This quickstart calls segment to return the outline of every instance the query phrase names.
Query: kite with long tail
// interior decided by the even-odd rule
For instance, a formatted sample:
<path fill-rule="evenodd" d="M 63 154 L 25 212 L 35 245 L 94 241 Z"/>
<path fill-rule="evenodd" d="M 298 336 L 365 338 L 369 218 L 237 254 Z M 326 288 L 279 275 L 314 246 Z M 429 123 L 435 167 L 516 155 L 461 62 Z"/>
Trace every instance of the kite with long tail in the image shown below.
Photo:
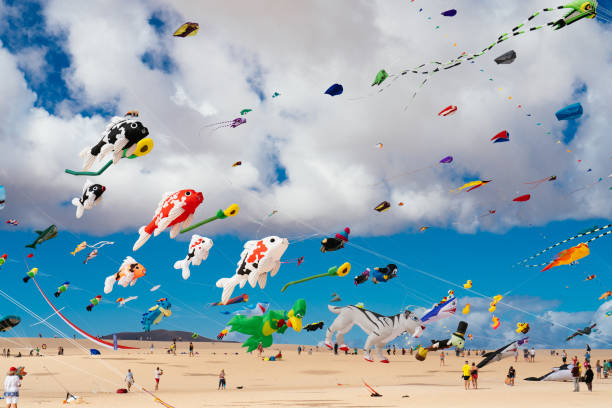
<path fill-rule="evenodd" d="M 86 332 L 78 327 L 64 316 L 51 302 L 42 290 L 35 278 L 32 278 L 36 286 L 43 297 L 49 305 L 60 318 L 69 326 L 78 333 L 83 336 L 87 339 L 102 347 L 114 349 L 113 343 L 102 340 Z M 131 349 L 140 349 L 137 347 L 131 347 L 127 346 L 117 345 L 117 348 L 122 349 L 130 350 Z"/>

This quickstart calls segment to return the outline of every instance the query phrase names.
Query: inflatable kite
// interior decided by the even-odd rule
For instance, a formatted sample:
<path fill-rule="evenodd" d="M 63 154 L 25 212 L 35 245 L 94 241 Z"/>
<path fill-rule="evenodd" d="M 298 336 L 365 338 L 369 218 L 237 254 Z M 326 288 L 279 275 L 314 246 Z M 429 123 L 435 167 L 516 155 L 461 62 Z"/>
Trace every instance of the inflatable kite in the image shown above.
<path fill-rule="evenodd" d="M 276 92 L 275 91 L 272 95 L 272 98 L 275 98 L 281 95 L 280 93 Z"/>
<path fill-rule="evenodd" d="M 445 62 L 434 61 L 430 63 L 430 67 L 425 70 L 422 69 L 429 64 L 425 63 L 421 64 L 413 68 L 406 69 L 399 74 L 393 76 L 397 78 L 411 73 L 419 75 L 427 75 L 419 87 L 424 85 L 432 75 L 458 66 L 465 62 L 473 60 L 485 54 L 499 44 L 514 37 L 527 33 L 533 32 L 546 27 L 552 27 L 555 31 L 574 23 L 584 18 L 588 18 L 592 19 L 596 16 L 597 0 L 576 0 L 561 6 L 545 8 L 530 15 L 526 21 L 516 25 L 512 29 L 501 34 L 497 39 L 490 41 L 488 45 L 479 52 L 470 54 L 464 52 L 455 58 Z M 562 9 L 571 9 L 565 16 L 539 25 L 527 26 L 527 24 L 533 21 L 540 15 L 547 13 L 556 11 Z"/>
<path fill-rule="evenodd" d="M 441 15 L 444 16 L 451 17 L 456 15 L 457 14 L 457 10 L 455 9 L 451 9 L 441 12 Z"/>
<path fill-rule="evenodd" d="M 330 298 L 330 303 L 337 302 L 341 301 L 341 299 L 339 295 L 334 292 L 332 295 L 331 300 Z"/>
<path fill-rule="evenodd" d="M 324 252 L 329 252 L 336 251 L 340 249 L 344 248 L 344 244 L 349 241 L 350 229 L 351 228 L 347 227 L 341 232 L 335 234 L 335 237 L 330 237 L 324 238 L 321 242 L 321 252 L 326 253 Z"/>
<path fill-rule="evenodd" d="M 586 335 L 590 335 L 594 330 L 595 332 L 594 328 L 598 325 L 594 323 L 594 324 L 578 330 L 568 337 L 567 337 L 565 341 L 569 341 L 575 337 L 578 336 Z"/>
<path fill-rule="evenodd" d="M 521 345 L 528 343 L 528 337 L 520 340 L 514 341 L 494 351 L 485 353 L 482 360 L 477 364 L 477 368 L 481 369 L 488 364 L 495 361 L 499 361 L 504 358 L 512 356 L 519 348 Z"/>
<path fill-rule="evenodd" d="M 526 381 L 557 381 L 561 382 L 566 381 L 573 381 L 572 370 L 574 366 L 573 364 L 564 364 L 559 367 L 552 368 L 552 371 L 540 377 L 530 377 L 523 379 Z"/>
<path fill-rule="evenodd" d="M 503 130 L 494 136 L 489 140 L 493 142 L 493 143 L 508 142 L 510 141 L 510 135 L 508 131 L 507 130 Z"/>
<path fill-rule="evenodd" d="M 224 303 L 228 301 L 236 286 L 244 287 L 247 281 L 254 289 L 258 282 L 261 289 L 265 288 L 269 271 L 272 278 L 276 275 L 281 265 L 281 258 L 288 247 L 289 243 L 287 239 L 274 236 L 270 236 L 257 241 L 252 240 L 245 243 L 237 267 L 235 275 L 230 278 L 224 278 L 220 279 L 216 282 L 216 286 L 223 289 L 220 302 Z"/>
<path fill-rule="evenodd" d="M 557 179 L 558 178 L 554 175 L 549 177 L 548 177 L 538 180 L 530 182 L 526 182 L 523 184 L 527 184 L 534 185 L 534 189 L 538 187 L 541 184 L 548 181 L 553 181 Z"/>
<path fill-rule="evenodd" d="M 372 279 L 371 279 L 374 284 L 386 282 L 393 278 L 397 277 L 398 267 L 394 264 L 389 264 L 385 267 L 374 267 L 372 274 Z"/>
<path fill-rule="evenodd" d="M 495 63 L 498 64 L 511 64 L 515 60 L 517 56 L 515 51 L 511 50 L 501 55 L 494 59 Z"/>
<path fill-rule="evenodd" d="M 420 361 L 425 361 L 428 351 L 435 351 L 440 350 L 447 349 L 451 347 L 455 347 L 461 349 L 465 346 L 465 334 L 468 327 L 468 323 L 464 321 L 459 321 L 456 332 L 453 333 L 449 339 L 439 340 L 431 340 L 432 344 L 428 347 L 424 347 L 420 346 L 419 347 L 415 355 L 415 358 Z"/>
<path fill-rule="evenodd" d="M 89 148 L 84 149 L 79 155 L 84 160 L 83 167 L 83 171 L 76 171 L 65 169 L 66 173 L 74 175 L 96 176 L 105 172 L 112 164 L 116 164 L 121 158 L 125 158 L 132 159 L 146 155 L 153 149 L 153 140 L 147 137 L 149 134 L 148 129 L 137 119 L 138 115 L 138 111 L 130 111 L 123 117 L 113 117 L 103 133 L 101 138 L 97 144 Z M 108 161 L 101 169 L 95 172 L 88 171 L 96 160 L 102 161 L 110 152 L 113 156 L 112 160 Z"/>
<path fill-rule="evenodd" d="M 33 243 L 25 246 L 26 247 L 35 249 L 37 244 L 38 245 L 48 240 L 56 237 L 58 232 L 56 225 L 51 225 L 43 231 L 37 230 L 34 232 L 38 235 Z"/>
<path fill-rule="evenodd" d="M 370 274 L 370 269 L 368 268 L 360 274 L 356 276 L 355 275 L 354 281 L 355 285 L 359 285 L 368 281 Z"/>
<path fill-rule="evenodd" d="M 467 183 L 454 190 L 451 190 L 451 192 L 458 192 L 467 188 L 469 189 L 465 190 L 468 192 L 480 187 L 492 181 L 493 180 L 476 180 Z"/>
<path fill-rule="evenodd" d="M 240 303 L 245 303 L 249 301 L 249 298 L 247 294 L 242 294 L 242 295 L 229 299 L 228 301 L 224 303 L 220 302 L 216 302 L 209 304 L 212 306 L 217 306 L 230 305 Z"/>
<path fill-rule="evenodd" d="M 422 324 L 428 324 L 433 322 L 439 320 L 452 316 L 456 313 L 457 305 L 457 300 L 453 295 L 443 298 L 440 302 L 433 305 L 431 309 L 427 310 L 421 318 Z"/>
<path fill-rule="evenodd" d="M 190 36 L 195 36 L 197 33 L 199 29 L 199 24 L 195 22 L 186 22 L 177 29 L 172 35 L 176 37 L 180 37 L 184 38 Z"/>
<path fill-rule="evenodd" d="M 584 243 L 581 243 L 576 246 L 567 249 L 559 253 L 552 262 L 545 267 L 542 272 L 557 266 L 564 265 L 568 265 L 572 263 L 589 255 L 590 251 L 588 245 Z"/>
<path fill-rule="evenodd" d="M 303 328 L 304 330 L 309 332 L 311 331 L 322 330 L 324 326 L 324 322 L 323 321 L 319 321 L 321 322 L 306 324 Z"/>
<path fill-rule="evenodd" d="M 118 303 L 120 308 L 121 307 L 123 306 L 127 303 L 138 298 L 138 296 L 129 296 L 131 297 L 123 298 L 121 297 L 116 300 L 115 303 Z"/>
<path fill-rule="evenodd" d="M 585 281 L 589 281 L 595 279 L 596 277 L 596 275 L 590 275 L 586 277 L 585 280 Z"/>
<path fill-rule="evenodd" d="M 604 226 L 595 228 L 589 229 L 576 235 L 562 241 L 556 243 L 533 255 L 518 262 L 517 265 L 521 265 L 545 253 L 554 248 L 572 240 L 601 231 L 608 229 L 612 227 L 612 223 Z M 601 233 L 585 242 L 586 245 L 593 241 L 600 238 L 612 233 L 612 228 L 611 230 Z M 524 265 L 522 266 L 529 267 L 539 267 L 543 266 L 548 265 L 548 262 L 542 264 Z"/>
<path fill-rule="evenodd" d="M 56 298 L 60 296 L 62 293 L 66 292 L 71 282 L 67 281 L 60 285 L 54 295 Z"/>
<path fill-rule="evenodd" d="M 576 119 L 581 117 L 583 113 L 583 109 L 581 103 L 575 103 L 565 107 L 561 109 L 554 114 L 559 121 L 563 120 L 567 120 Z"/>
<path fill-rule="evenodd" d="M 599 300 L 607 300 L 608 297 L 612 296 L 612 291 L 607 291 L 603 293 L 599 298 Z"/>
<path fill-rule="evenodd" d="M 237 161 L 233 163 L 232 166 L 233 167 L 237 167 L 242 165 L 242 161 Z"/>
<path fill-rule="evenodd" d="M 492 320 L 493 324 L 490 326 L 495 330 L 500 326 L 501 322 L 499 318 L 494 315 L 493 315 Z"/>
<path fill-rule="evenodd" d="M 377 73 L 375 78 L 371 86 L 375 86 L 376 85 L 378 86 L 382 84 L 389 75 L 388 74 L 383 68 L 382 70 L 381 70 Z"/>
<path fill-rule="evenodd" d="M 374 208 L 375 211 L 379 212 L 383 212 L 387 210 L 391 207 L 391 204 L 387 201 L 383 201 Z"/>
<path fill-rule="evenodd" d="M 98 255 L 98 251 L 99 250 L 95 249 L 88 253 L 88 254 L 83 262 L 85 264 L 87 264 L 89 260 L 93 259 L 94 258 Z"/>
<path fill-rule="evenodd" d="M 472 287 L 472 282 L 471 280 L 467 280 L 465 284 L 463 284 L 463 287 L 466 289 L 471 289 Z"/>
<path fill-rule="evenodd" d="M 470 313 L 471 304 L 469 303 L 467 303 L 462 310 L 462 314 L 466 315 Z"/>
<path fill-rule="evenodd" d="M 96 296 L 90 300 L 90 304 L 86 307 L 86 310 L 91 312 L 93 308 L 94 307 L 99 304 L 102 298 L 101 294 Z"/>
<path fill-rule="evenodd" d="M 452 115 L 456 113 L 458 108 L 454 105 L 449 105 L 438 113 L 438 116 L 442 116 L 443 117 Z"/>
<path fill-rule="evenodd" d="M 370 350 L 375 346 L 377 355 L 382 363 L 389 363 L 389 360 L 383 356 L 382 351 L 387 343 L 393 340 L 400 335 L 407 332 L 414 337 L 419 337 L 425 328 L 422 322 L 417 315 L 407 309 L 402 313 L 391 316 L 384 316 L 374 312 L 355 306 L 336 307 L 328 305 L 330 311 L 338 315 L 332 324 L 328 327 L 325 340 L 325 344 L 328 348 L 333 349 L 332 337 L 336 334 L 336 343 L 340 344 L 339 350 L 347 351 L 349 348 L 344 342 L 344 336 L 355 325 L 359 326 L 368 336 L 363 349 L 366 361 L 373 362 Z"/>
<path fill-rule="evenodd" d="M 528 323 L 518 322 L 517 325 L 516 332 L 519 333 L 526 334 L 529 332 L 530 328 L 529 324 Z"/>
<path fill-rule="evenodd" d="M 166 298 L 162 298 L 157 301 L 156 305 L 151 307 L 147 312 L 142 315 L 141 323 L 143 326 L 143 331 L 148 332 L 150 331 L 152 325 L 156 325 L 160 323 L 163 317 L 168 317 L 172 315 L 171 306 L 170 302 Z"/>
<path fill-rule="evenodd" d="M 124 260 L 117 273 L 109 276 L 105 279 L 104 288 L 104 294 L 112 293 L 111 292 L 116 281 L 121 286 L 125 287 L 130 286 L 134 286 L 139 278 L 146 276 L 146 269 L 131 256 L 127 256 Z"/>
<path fill-rule="evenodd" d="M 447 164 L 452 163 L 453 159 L 453 156 L 447 156 L 443 158 L 438 162 L 442 164 Z"/>
<path fill-rule="evenodd" d="M 38 272 L 38 268 L 36 267 L 29 270 L 26 275 L 28 275 L 27 276 L 23 278 L 23 282 L 27 283 L 30 279 L 35 277 Z"/>
<path fill-rule="evenodd" d="M 329 87 L 324 93 L 333 97 L 339 95 L 343 93 L 343 87 L 341 84 L 335 83 Z"/>
<path fill-rule="evenodd" d="M 239 206 L 236 204 L 232 204 L 224 210 L 219 209 L 215 215 L 197 223 L 189 227 L 185 228 L 180 231 L 181 234 L 190 231 L 203 225 L 211 222 L 218 219 L 224 219 L 235 216 L 239 211 Z"/>
<path fill-rule="evenodd" d="M 8 219 L 6 222 L 6 223 L 14 226 L 18 226 L 19 224 L 18 220 L 14 219 Z"/>
<path fill-rule="evenodd" d="M 247 122 L 246 118 L 240 117 L 239 117 L 232 120 L 224 121 L 219 122 L 203 126 L 204 127 L 214 127 L 213 131 L 226 127 L 235 128 L 246 123 Z"/>
<path fill-rule="evenodd" d="M 12 315 L 8 315 L 0 319 L 0 332 L 6 332 L 10 330 L 16 326 L 21 322 L 21 318 L 17 316 Z"/>
<path fill-rule="evenodd" d="M 85 210 L 91 210 L 95 206 L 99 204 L 102 200 L 102 194 L 106 191 L 106 187 L 100 184 L 96 184 L 91 181 L 87 179 L 84 185 L 81 197 L 76 197 L 72 199 L 72 204 L 77 207 L 76 210 L 76 218 L 79 219 L 81 218 Z"/>
<path fill-rule="evenodd" d="M 350 263 L 346 262 L 339 267 L 335 266 L 328 269 L 326 273 L 319 274 L 298 280 L 289 282 L 282 287 L 281 292 L 284 292 L 288 287 L 296 284 L 305 282 L 313 279 L 330 276 L 334 276 L 343 277 L 347 275 L 350 271 L 351 267 Z"/>
<path fill-rule="evenodd" d="M 77 253 L 81 251 L 87 247 L 87 245 L 86 241 L 84 241 L 77 245 L 77 246 L 74 251 L 70 252 L 71 255 L 75 256 L 76 254 Z"/>
<path fill-rule="evenodd" d="M 530 200 L 531 196 L 530 194 L 525 194 L 527 195 L 522 195 L 514 198 L 512 201 L 517 202 L 524 202 Z"/>
<path fill-rule="evenodd" d="M 148 225 L 144 226 L 139 229 L 139 238 L 132 247 L 135 252 L 138 249 L 153 235 L 157 236 L 168 227 L 171 227 L 170 234 L 170 238 L 175 238 L 181 229 L 190 226 L 193 219 L 193 215 L 197 208 L 204 200 L 202 193 L 191 189 L 187 189 L 171 193 L 164 193 L 161 200 L 158 205 L 153 219 Z"/>
<path fill-rule="evenodd" d="M 251 109 L 244 109 L 240 111 L 240 115 L 242 116 L 247 114 L 253 110 Z"/>
<path fill-rule="evenodd" d="M 0 258 L 0 268 L 6 261 L 8 256 L 6 255 L 8 254 L 3 254 Z"/>
<path fill-rule="evenodd" d="M 182 260 L 176 261 L 174 264 L 174 269 L 181 270 L 183 279 L 187 280 L 190 276 L 190 272 L 189 265 L 200 265 L 202 261 L 207 259 L 210 250 L 213 245 L 213 241 L 210 238 L 204 237 L 194 234 L 191 238 L 187 256 Z"/>
<path fill-rule="evenodd" d="M 302 328 L 302 319 L 306 313 L 306 303 L 304 299 L 298 299 L 289 311 L 270 310 L 259 316 L 252 316 L 248 317 L 241 315 L 234 316 L 227 324 L 231 327 L 230 332 L 235 331 L 250 336 L 242 345 L 242 347 L 247 347 L 247 353 L 255 350 L 260 344 L 264 348 L 270 347 L 273 342 L 272 334 L 277 332 L 283 334 L 289 328 L 293 328 L 296 332 L 300 332 Z"/>

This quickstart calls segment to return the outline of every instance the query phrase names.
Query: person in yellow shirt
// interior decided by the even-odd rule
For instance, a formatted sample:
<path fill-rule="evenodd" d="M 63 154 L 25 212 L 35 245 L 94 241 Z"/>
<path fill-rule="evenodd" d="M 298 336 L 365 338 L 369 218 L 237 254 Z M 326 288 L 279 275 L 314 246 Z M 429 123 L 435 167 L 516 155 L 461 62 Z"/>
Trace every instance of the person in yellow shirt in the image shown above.
<path fill-rule="evenodd" d="M 467 360 L 465 363 L 462 368 L 462 376 L 464 380 L 465 384 L 465 388 L 467 391 L 470 387 L 471 372 L 471 368 Z"/>

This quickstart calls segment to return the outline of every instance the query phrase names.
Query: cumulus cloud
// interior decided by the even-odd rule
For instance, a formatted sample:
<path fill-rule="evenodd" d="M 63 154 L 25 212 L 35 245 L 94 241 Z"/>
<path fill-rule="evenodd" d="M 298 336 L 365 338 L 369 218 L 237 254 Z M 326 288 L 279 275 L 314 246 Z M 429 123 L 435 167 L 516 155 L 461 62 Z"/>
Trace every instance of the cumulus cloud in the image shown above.
<path fill-rule="evenodd" d="M 65 229 L 101 234 L 134 229 L 148 222 L 163 192 L 192 187 L 204 192 L 205 204 L 197 213 L 201 218 L 235 201 L 241 205 L 241 215 L 222 224 L 211 224 L 211 234 L 222 230 L 249 236 L 261 227 L 257 222 L 275 208 L 280 213 L 266 220 L 266 230 L 291 234 L 308 228 L 323 232 L 350 225 L 355 235 L 389 234 L 415 225 L 428 224 L 470 232 L 479 228 L 499 231 L 518 224 L 538 224 L 565 218 L 610 217 L 612 205 L 600 184 L 572 195 L 567 192 L 609 173 L 610 119 L 605 110 L 612 92 L 606 81 L 611 75 L 609 29 L 595 21 L 585 20 L 559 31 L 543 30 L 512 39 L 472 63 L 436 75 L 411 99 L 422 78 L 407 75 L 380 93 L 369 86 L 376 72 L 384 67 L 391 75 L 426 61 L 451 59 L 463 51 L 478 51 L 533 10 L 551 5 L 545 1 L 531 2 L 529 8 L 512 3 L 495 1 L 463 10 L 453 19 L 435 17 L 448 2 L 432 2 L 422 14 L 409 2 L 325 2 L 291 3 L 270 1 L 254 4 L 230 1 L 210 7 L 189 1 L 157 2 L 86 4 L 76 1 L 50 1 L 44 4 L 45 30 L 58 36 L 71 64 L 62 75 L 73 102 L 59 102 L 56 115 L 35 107 L 36 97 L 22 72 L 43 72 L 42 51 L 33 49 L 16 56 L 0 50 L 2 85 L 0 150 L 6 153 L 0 173 L 11 197 L 6 208 L 27 226 L 41 226 L 51 219 Z M 96 143 L 110 116 L 96 112 L 122 113 L 137 108 L 156 143 L 153 152 L 141 160 L 124 160 L 97 179 L 108 188 L 104 203 L 77 222 L 68 201 L 80 192 L 84 180 L 63 173 L 64 168 L 80 168 L 79 150 Z M 555 121 L 553 111 L 579 99 L 586 113 L 570 146 L 557 143 L 566 124 Z M 252 108 L 245 126 L 212 131 L 203 125 L 235 118 L 243 108 Z M 201 30 L 195 38 L 173 38 L 170 33 L 186 20 L 199 21 Z M 449 190 L 473 178 L 493 179 L 492 183 L 470 193 L 450 194 Z M 496 66 L 492 58 L 512 48 L 519 56 L 512 65 Z M 522 183 L 556 174 L 559 180 L 531 191 Z M 394 204 L 389 217 L 374 217 L 373 206 L 386 199 Z M 346 93 L 333 99 L 321 93 L 333 82 L 343 83 Z M 489 138 L 504 128 L 511 132 L 511 143 L 491 144 Z M 436 112 L 451 103 L 460 107 L 457 115 L 441 119 Z M 510 201 L 515 195 L 532 192 L 532 201 L 520 204 Z M 436 165 L 441 158 L 450 154 L 456 159 L 451 165 Z M 153 15 L 163 23 L 160 28 L 148 24 Z M 424 170 L 404 177 L 392 176 L 416 169 Z M 479 218 L 490 209 L 498 210 L 495 216 Z M 269 98 L 275 90 L 283 94 L 278 98 Z M 278 172 L 285 172 L 287 180 L 278 179 Z M 237 159 L 244 165 L 230 168 Z M 383 141 L 382 151 L 373 146 Z"/>

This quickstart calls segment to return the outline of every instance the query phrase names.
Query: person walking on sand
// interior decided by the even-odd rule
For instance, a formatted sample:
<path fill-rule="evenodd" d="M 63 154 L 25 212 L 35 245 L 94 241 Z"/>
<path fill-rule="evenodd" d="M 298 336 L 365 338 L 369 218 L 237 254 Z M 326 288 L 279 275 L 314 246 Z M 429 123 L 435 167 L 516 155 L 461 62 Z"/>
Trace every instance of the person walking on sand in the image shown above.
<path fill-rule="evenodd" d="M 189 347 L 189 356 L 192 357 L 194 356 L 194 346 L 192 342 L 190 342 Z"/>
<path fill-rule="evenodd" d="M 599 359 L 598 361 L 597 359 L 596 364 L 596 377 L 597 379 L 601 379 L 602 378 L 601 375 L 602 367 Z"/>
<path fill-rule="evenodd" d="M 533 346 L 530 351 L 530 362 L 535 362 L 535 349 Z"/>
<path fill-rule="evenodd" d="M 564 349 L 561 355 L 563 364 L 566 364 L 567 360 L 567 355 L 565 350 Z"/>
<path fill-rule="evenodd" d="M 518 358 L 518 348 L 514 350 L 514 361 L 517 362 Z"/>
<path fill-rule="evenodd" d="M 594 376 L 594 374 L 590 364 L 588 366 L 587 364 L 587 369 L 585 373 L 585 382 L 587 386 L 589 392 L 592 392 L 592 383 Z"/>
<path fill-rule="evenodd" d="M 471 368 L 471 372 L 470 370 L 472 385 L 473 389 L 477 389 L 478 387 L 478 382 L 477 384 L 478 378 L 478 368 L 473 361 Z"/>
<path fill-rule="evenodd" d="M 21 380 L 17 374 L 17 369 L 11 366 L 5 378 L 4 389 L 4 397 L 8 408 L 17 408 L 17 405 L 19 397 L 19 389 L 21 386 Z"/>
<path fill-rule="evenodd" d="M 471 367 L 466 360 L 465 363 L 462 368 L 462 377 L 464 381 L 465 390 L 469 390 L 470 386 L 471 371 Z"/>
<path fill-rule="evenodd" d="M 125 380 L 128 392 L 130 391 L 131 387 L 135 382 L 133 374 L 131 371 L 131 369 L 128 369 Z"/>
<path fill-rule="evenodd" d="M 574 387 L 573 392 L 579 392 L 580 369 L 580 368 L 578 364 L 574 364 L 572 369 L 571 372 L 573 379 L 573 383 Z"/>
<path fill-rule="evenodd" d="M 445 366 L 445 355 L 444 351 L 441 351 L 440 358 L 440 366 Z"/>
<path fill-rule="evenodd" d="M 223 368 L 219 374 L 219 381 L 218 390 L 227 388 L 226 387 L 226 385 L 225 372 Z"/>
<path fill-rule="evenodd" d="M 514 384 L 516 373 L 515 368 L 514 370 L 513 366 L 510 366 L 507 377 L 508 377 L 508 385 L 513 386 L 514 386 Z"/>
<path fill-rule="evenodd" d="M 154 345 L 155 344 L 151 343 L 150 348 L 150 354 L 154 354 Z"/>
<path fill-rule="evenodd" d="M 159 383 L 161 375 L 163 375 L 163 370 L 161 370 L 158 366 L 155 371 L 155 391 L 157 391 L 159 387 Z"/>

